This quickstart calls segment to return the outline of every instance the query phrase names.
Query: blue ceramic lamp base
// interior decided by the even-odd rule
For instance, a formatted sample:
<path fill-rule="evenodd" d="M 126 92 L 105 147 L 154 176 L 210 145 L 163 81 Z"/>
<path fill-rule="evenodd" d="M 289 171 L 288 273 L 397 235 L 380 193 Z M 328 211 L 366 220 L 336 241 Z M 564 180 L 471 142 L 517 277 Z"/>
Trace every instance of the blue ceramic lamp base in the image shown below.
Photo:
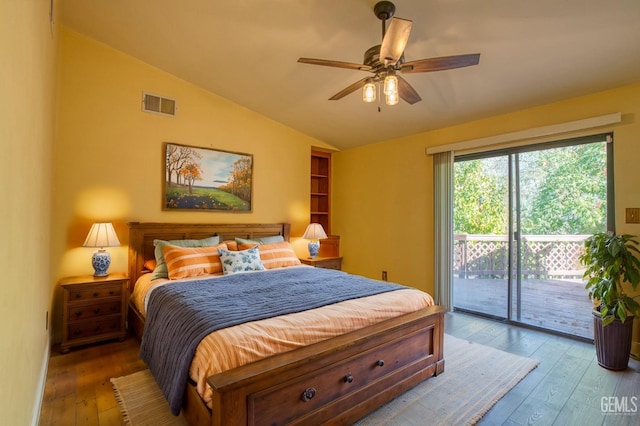
<path fill-rule="evenodd" d="M 104 250 L 100 250 L 93 253 L 92 259 L 92 265 L 94 269 L 94 277 L 103 277 L 108 276 L 107 271 L 110 265 L 110 254 Z"/>
<path fill-rule="evenodd" d="M 317 257 L 319 251 L 320 245 L 319 241 L 312 241 L 308 243 L 309 258 L 313 258 Z"/>

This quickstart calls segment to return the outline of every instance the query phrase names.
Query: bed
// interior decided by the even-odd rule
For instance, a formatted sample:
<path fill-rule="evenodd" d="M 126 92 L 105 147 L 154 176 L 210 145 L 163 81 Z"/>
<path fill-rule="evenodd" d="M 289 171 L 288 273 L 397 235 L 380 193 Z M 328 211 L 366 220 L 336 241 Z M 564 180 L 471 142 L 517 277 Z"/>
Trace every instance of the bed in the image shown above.
<path fill-rule="evenodd" d="M 444 310 L 437 306 L 427 306 L 319 341 L 216 372 L 205 377 L 207 396 L 203 396 L 202 384 L 190 376 L 186 383 L 181 407 L 184 416 L 191 425 L 226 425 L 351 423 L 384 404 L 427 378 L 444 372 L 443 344 Z M 129 253 L 130 294 L 134 294 L 136 283 L 143 282 L 149 273 L 148 261 L 154 259 L 154 240 L 203 239 L 217 235 L 220 241 L 231 241 L 237 238 L 252 240 L 276 236 L 289 241 L 289 224 L 196 224 L 130 223 Z M 129 328 L 139 336 L 143 336 L 147 312 L 131 298 L 129 305 Z M 289 271 L 272 271 L 273 274 L 285 274 Z M 190 371 L 197 362 L 199 348 Z M 356 301 L 364 303 L 368 296 Z M 400 292 L 391 291 L 395 298 Z M 148 331 L 151 336 L 153 328 L 149 326 Z"/>

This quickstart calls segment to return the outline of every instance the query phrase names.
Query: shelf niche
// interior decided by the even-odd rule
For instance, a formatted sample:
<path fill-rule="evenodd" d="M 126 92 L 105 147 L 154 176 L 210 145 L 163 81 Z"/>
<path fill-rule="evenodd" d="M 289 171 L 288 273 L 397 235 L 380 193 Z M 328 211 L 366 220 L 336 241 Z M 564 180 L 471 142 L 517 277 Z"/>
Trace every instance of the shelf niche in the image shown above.
<path fill-rule="evenodd" d="M 310 223 L 320 223 L 328 235 L 331 233 L 330 218 L 331 165 L 331 153 L 321 151 L 311 150 L 311 157 L 310 182 Z"/>

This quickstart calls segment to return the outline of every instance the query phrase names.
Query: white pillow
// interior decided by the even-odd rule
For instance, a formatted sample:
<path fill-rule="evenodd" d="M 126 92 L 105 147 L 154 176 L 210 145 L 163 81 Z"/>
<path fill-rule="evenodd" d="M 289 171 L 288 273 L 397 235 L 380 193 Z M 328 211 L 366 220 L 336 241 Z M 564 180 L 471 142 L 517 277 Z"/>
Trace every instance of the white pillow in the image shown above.
<path fill-rule="evenodd" d="M 222 265 L 224 275 L 239 273 L 244 272 L 265 270 L 259 254 L 258 245 L 249 249 L 240 251 L 231 251 L 221 248 L 218 249 Z"/>

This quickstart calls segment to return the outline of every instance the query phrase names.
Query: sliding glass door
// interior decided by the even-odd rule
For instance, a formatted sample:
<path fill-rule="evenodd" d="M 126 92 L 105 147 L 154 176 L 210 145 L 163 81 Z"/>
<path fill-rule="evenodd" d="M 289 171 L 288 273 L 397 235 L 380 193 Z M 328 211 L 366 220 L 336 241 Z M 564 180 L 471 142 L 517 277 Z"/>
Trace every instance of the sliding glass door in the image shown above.
<path fill-rule="evenodd" d="M 592 233 L 607 230 L 607 217 L 612 217 L 613 196 L 612 185 L 612 144 L 607 143 L 608 135 L 482 154 L 457 157 L 454 167 L 454 232 L 453 305 L 455 309 L 464 310 L 586 338 L 592 338 L 591 307 L 582 279 L 582 269 L 578 259 L 582 252 L 584 239 Z"/>
<path fill-rule="evenodd" d="M 508 318 L 509 232 L 509 193 L 509 156 L 496 156 L 488 158 L 471 159 L 454 163 L 454 197 L 453 304 L 454 308 L 480 313 L 489 316 L 503 319 Z"/>

